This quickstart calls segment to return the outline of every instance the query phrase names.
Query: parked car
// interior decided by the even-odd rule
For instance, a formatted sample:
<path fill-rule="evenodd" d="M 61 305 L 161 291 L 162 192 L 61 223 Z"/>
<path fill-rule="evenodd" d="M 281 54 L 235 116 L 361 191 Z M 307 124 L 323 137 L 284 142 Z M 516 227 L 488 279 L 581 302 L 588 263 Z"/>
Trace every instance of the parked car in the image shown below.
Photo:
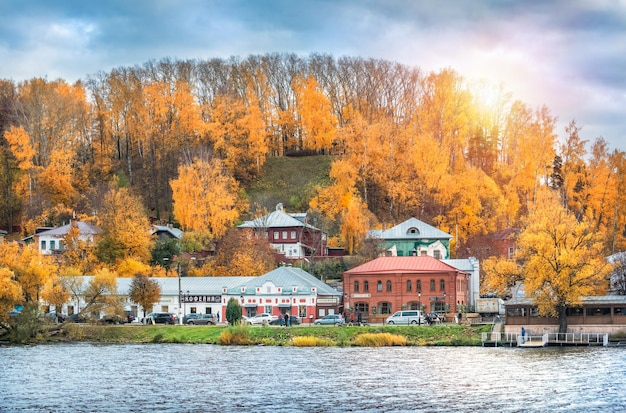
<path fill-rule="evenodd" d="M 214 314 L 199 314 L 199 317 L 192 318 L 187 321 L 187 324 L 192 325 L 216 325 L 217 323 L 217 316 Z"/>
<path fill-rule="evenodd" d="M 386 319 L 386 323 L 389 324 L 407 325 L 410 324 L 425 324 L 422 318 L 421 311 L 417 310 L 406 310 L 404 311 L 398 311 L 393 314 Z"/>
<path fill-rule="evenodd" d="M 111 314 L 107 315 L 104 315 L 99 321 L 100 323 L 107 324 L 122 324 L 127 322 L 127 316 L 122 316 L 118 314 Z"/>
<path fill-rule="evenodd" d="M 182 320 L 183 324 L 188 324 L 188 322 L 189 320 L 198 318 L 202 315 L 198 313 L 189 313 L 185 315 L 184 315 Z"/>
<path fill-rule="evenodd" d="M 288 318 L 290 318 L 290 324 L 292 325 L 296 325 L 301 323 L 300 319 L 298 316 L 292 315 Z M 269 322 L 270 325 L 279 325 L 281 320 L 278 318 Z"/>
<path fill-rule="evenodd" d="M 62 314 L 57 314 L 56 312 L 53 312 L 45 314 L 46 320 L 47 320 L 54 323 L 61 323 L 65 322 L 66 318 L 66 316 Z"/>
<path fill-rule="evenodd" d="M 326 324 L 341 325 L 345 324 L 345 320 L 341 314 L 330 314 L 316 320 L 315 319 L 314 324 L 319 325 Z"/>
<path fill-rule="evenodd" d="M 155 312 L 147 315 L 143 320 L 143 324 L 178 324 L 178 317 L 175 313 L 159 312 Z"/>
<path fill-rule="evenodd" d="M 278 320 L 278 316 L 275 316 L 268 313 L 261 313 L 249 318 L 248 318 L 247 322 L 253 325 L 258 324 L 262 324 L 265 320 L 269 323 L 274 320 Z"/>
<path fill-rule="evenodd" d="M 85 315 L 78 313 L 74 314 L 70 314 L 66 319 L 67 322 L 78 323 L 86 323 L 89 321 L 87 317 Z"/>

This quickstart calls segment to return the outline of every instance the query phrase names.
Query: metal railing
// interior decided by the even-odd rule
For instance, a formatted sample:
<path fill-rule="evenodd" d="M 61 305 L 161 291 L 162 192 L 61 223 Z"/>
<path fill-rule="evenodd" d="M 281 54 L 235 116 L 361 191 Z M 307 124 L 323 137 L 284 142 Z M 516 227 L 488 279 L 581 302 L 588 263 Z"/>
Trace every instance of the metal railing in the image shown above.
<path fill-rule="evenodd" d="M 517 346 L 558 345 L 599 345 L 608 346 L 609 333 L 546 333 L 542 335 L 525 335 L 522 337 L 521 333 L 508 333 L 492 331 L 493 332 L 485 332 L 481 333 L 481 339 L 483 343 L 490 343 L 496 345 L 502 345 L 515 343 Z"/>

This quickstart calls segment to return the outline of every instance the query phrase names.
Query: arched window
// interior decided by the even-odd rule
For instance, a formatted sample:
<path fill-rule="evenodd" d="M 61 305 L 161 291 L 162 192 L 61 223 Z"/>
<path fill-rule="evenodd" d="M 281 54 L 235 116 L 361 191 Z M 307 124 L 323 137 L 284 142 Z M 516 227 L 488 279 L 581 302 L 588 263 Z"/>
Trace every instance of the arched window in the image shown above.
<path fill-rule="evenodd" d="M 378 280 L 377 285 L 377 290 L 378 292 L 382 292 L 383 291 L 382 282 L 381 280 Z"/>
<path fill-rule="evenodd" d="M 431 279 L 430 282 L 430 291 L 436 291 L 436 284 L 434 279 Z"/>
<path fill-rule="evenodd" d="M 369 283 L 367 280 L 363 282 L 363 286 L 364 292 L 368 292 L 369 290 Z"/>
<path fill-rule="evenodd" d="M 412 290 L 412 282 L 411 280 L 407 280 L 406 283 L 406 290 L 407 292 L 411 292 Z"/>
<path fill-rule="evenodd" d="M 416 290 L 419 292 L 423 291 L 422 290 L 422 285 L 421 280 L 416 280 Z"/>
<path fill-rule="evenodd" d="M 392 290 L 392 283 L 389 279 L 386 283 L 386 290 L 387 292 L 391 292 Z"/>
<path fill-rule="evenodd" d="M 445 281 L 446 280 L 442 279 L 440 281 L 440 291 L 445 291 L 446 289 Z"/>
<path fill-rule="evenodd" d="M 353 293 L 354 292 L 359 292 L 359 281 L 354 281 Z"/>
<path fill-rule="evenodd" d="M 378 308 L 379 306 L 379 313 L 382 314 L 391 314 L 392 312 L 392 308 L 391 303 L 387 302 L 381 302 L 383 303 L 379 303 Z"/>
<path fill-rule="evenodd" d="M 355 305 L 355 310 L 358 311 L 359 311 L 365 314 L 369 314 L 369 304 L 365 302 L 357 302 Z"/>

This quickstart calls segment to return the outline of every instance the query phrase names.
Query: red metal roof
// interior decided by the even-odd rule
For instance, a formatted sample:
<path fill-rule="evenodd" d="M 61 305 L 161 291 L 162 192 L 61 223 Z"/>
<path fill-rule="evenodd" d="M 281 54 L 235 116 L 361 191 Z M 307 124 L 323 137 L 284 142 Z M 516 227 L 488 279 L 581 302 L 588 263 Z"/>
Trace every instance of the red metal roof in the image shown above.
<path fill-rule="evenodd" d="M 448 272 L 461 272 L 456 268 L 444 263 L 439 260 L 429 256 L 411 256 L 407 257 L 380 257 L 361 265 L 346 271 L 345 274 L 372 274 L 407 273 L 425 273 Z"/>

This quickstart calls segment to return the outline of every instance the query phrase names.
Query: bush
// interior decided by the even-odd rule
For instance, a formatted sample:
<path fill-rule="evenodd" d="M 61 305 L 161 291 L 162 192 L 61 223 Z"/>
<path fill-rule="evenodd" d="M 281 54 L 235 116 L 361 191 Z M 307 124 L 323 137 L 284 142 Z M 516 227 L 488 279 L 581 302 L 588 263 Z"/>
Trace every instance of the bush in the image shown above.
<path fill-rule="evenodd" d="M 297 347 L 320 347 L 331 346 L 334 344 L 331 340 L 319 337 L 311 336 L 297 336 L 292 338 L 292 344 Z"/>
<path fill-rule="evenodd" d="M 356 336 L 355 343 L 359 346 L 371 347 L 392 346 L 403 346 L 407 344 L 407 339 L 406 337 L 388 333 L 367 333 Z"/>
<path fill-rule="evenodd" d="M 251 344 L 250 335 L 248 326 L 244 324 L 239 324 L 241 325 L 232 326 L 222 331 L 218 338 L 218 344 L 223 345 L 247 345 Z"/>

